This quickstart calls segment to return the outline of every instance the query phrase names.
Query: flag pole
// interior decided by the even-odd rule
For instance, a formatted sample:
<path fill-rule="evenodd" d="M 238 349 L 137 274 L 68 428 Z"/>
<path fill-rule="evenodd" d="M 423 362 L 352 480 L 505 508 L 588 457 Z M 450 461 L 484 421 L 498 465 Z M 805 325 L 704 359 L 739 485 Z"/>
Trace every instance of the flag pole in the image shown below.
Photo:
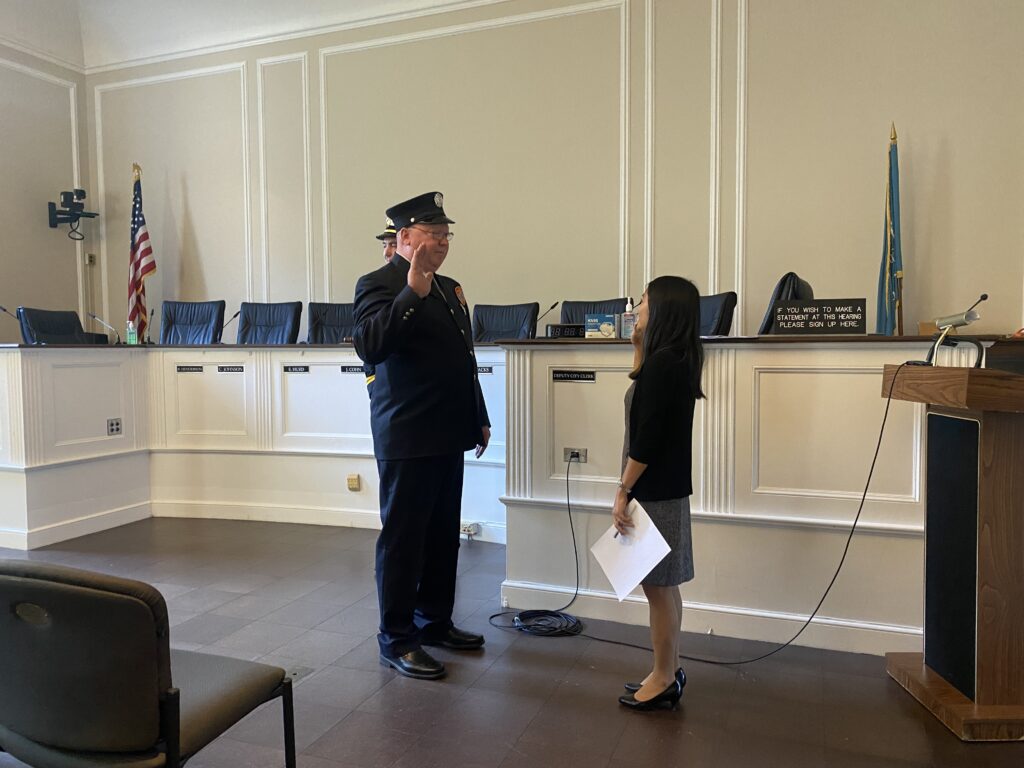
<path fill-rule="evenodd" d="M 141 177 L 141 167 L 138 163 L 133 163 L 132 166 L 133 177 L 133 181 L 139 181 Z"/>
<path fill-rule="evenodd" d="M 903 275 L 902 270 L 896 273 L 895 277 L 896 299 L 895 303 L 897 326 L 896 334 L 900 336 L 904 335 L 903 310 Z M 891 144 L 897 144 L 897 134 L 894 122 L 891 122 Z"/>

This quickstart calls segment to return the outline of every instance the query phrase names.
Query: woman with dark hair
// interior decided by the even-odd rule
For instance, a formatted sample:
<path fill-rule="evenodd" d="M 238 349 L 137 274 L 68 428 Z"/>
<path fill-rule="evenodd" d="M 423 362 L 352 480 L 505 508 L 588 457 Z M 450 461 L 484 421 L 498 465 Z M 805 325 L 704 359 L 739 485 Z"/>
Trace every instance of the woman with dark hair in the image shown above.
<path fill-rule="evenodd" d="M 679 276 L 662 276 L 650 282 L 635 313 L 633 381 L 625 396 L 626 423 L 622 474 L 613 505 L 613 522 L 620 535 L 628 535 L 633 525 L 627 509 L 630 499 L 637 499 L 672 549 L 641 583 L 649 604 L 651 637 L 654 654 L 653 670 L 639 683 L 626 683 L 627 694 L 618 699 L 623 705 L 640 711 L 673 706 L 680 700 L 686 677 L 678 663 L 682 607 L 679 585 L 694 578 L 689 503 L 692 487 L 691 445 L 695 400 L 704 397 L 701 386 L 703 352 L 699 334 L 699 292 L 693 283 Z"/>

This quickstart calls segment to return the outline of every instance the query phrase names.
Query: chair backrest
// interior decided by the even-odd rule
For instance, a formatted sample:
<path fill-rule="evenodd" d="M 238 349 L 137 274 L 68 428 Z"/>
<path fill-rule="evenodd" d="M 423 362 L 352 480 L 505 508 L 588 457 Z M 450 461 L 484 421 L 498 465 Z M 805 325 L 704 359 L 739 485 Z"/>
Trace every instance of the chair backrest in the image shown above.
<path fill-rule="evenodd" d="M 106 335 L 85 332 L 76 311 L 55 311 L 19 306 L 17 312 L 24 344 L 105 344 L 110 342 Z"/>
<path fill-rule="evenodd" d="M 700 336 L 727 336 L 730 331 L 737 300 L 737 294 L 731 291 L 718 294 L 700 297 Z"/>
<path fill-rule="evenodd" d="M 478 304 L 474 306 L 472 322 L 474 342 L 490 342 L 506 339 L 528 339 L 535 338 L 539 306 L 539 302 L 507 305 L 490 305 Z"/>
<path fill-rule="evenodd" d="M 215 344 L 221 341 L 226 303 L 224 300 L 200 302 L 174 301 L 164 301 L 161 310 L 160 344 L 195 345 Z"/>
<path fill-rule="evenodd" d="M 765 315 L 758 331 L 759 335 L 775 333 L 773 306 L 775 302 L 786 300 L 813 300 L 814 296 L 812 286 L 793 272 L 789 272 L 782 276 L 776 285 L 769 300 Z"/>
<path fill-rule="evenodd" d="M 586 314 L 622 314 L 625 310 L 627 299 L 625 297 L 615 299 L 592 301 L 562 301 L 560 321 L 563 324 L 584 324 Z"/>
<path fill-rule="evenodd" d="M 308 321 L 307 344 L 336 344 L 345 342 L 351 339 L 355 325 L 354 316 L 354 303 L 327 303 L 309 302 L 308 307 L 307 323 Z"/>
<path fill-rule="evenodd" d="M 160 738 L 160 695 L 171 687 L 168 621 L 165 600 L 152 586 L 139 582 L 45 563 L 0 559 L 0 727 L 26 739 L 55 748 L 80 751 L 137 752 L 152 749 Z"/>
<path fill-rule="evenodd" d="M 295 344 L 298 336 L 302 306 L 302 302 L 264 303 L 242 302 L 240 311 L 236 344 Z"/>

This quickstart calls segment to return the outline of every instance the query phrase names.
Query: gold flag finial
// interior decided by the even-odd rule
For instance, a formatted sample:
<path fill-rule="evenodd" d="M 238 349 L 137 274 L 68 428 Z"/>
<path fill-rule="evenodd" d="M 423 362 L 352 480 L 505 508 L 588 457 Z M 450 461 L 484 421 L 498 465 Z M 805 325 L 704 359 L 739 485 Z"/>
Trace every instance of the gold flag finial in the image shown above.
<path fill-rule="evenodd" d="M 895 143 L 897 140 L 897 135 L 894 122 L 891 125 L 891 137 L 890 135 L 891 142 Z"/>
<path fill-rule="evenodd" d="M 139 164 L 133 162 L 132 166 L 133 176 L 133 181 L 138 181 L 141 177 L 141 168 Z"/>

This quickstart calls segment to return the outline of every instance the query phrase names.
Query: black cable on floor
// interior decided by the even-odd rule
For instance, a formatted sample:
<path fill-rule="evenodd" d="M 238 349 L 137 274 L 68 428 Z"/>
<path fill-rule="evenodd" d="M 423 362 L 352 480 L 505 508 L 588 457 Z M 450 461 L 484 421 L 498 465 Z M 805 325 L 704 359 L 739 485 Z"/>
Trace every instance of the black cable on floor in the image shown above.
<path fill-rule="evenodd" d="M 495 624 L 493 618 L 515 612 L 501 612 L 490 617 L 490 623 L 494 626 L 505 629 L 517 629 L 541 636 L 575 635 L 606 643 L 648 651 L 653 650 L 646 646 L 589 635 L 582 632 L 583 626 L 576 617 L 560 613 L 574 602 L 579 592 L 579 560 L 571 514 L 571 505 L 569 497 L 569 470 L 572 459 L 567 463 L 566 478 L 566 500 L 570 523 L 573 534 L 574 553 L 576 557 L 576 588 L 572 600 L 557 611 L 524 611 L 517 614 L 513 626 Z M 895 371 L 887 395 L 885 409 L 876 446 L 863 493 L 840 560 L 828 585 L 812 613 L 792 638 L 768 652 L 749 659 L 735 660 L 711 659 L 680 654 L 680 658 L 690 661 L 726 666 L 732 666 L 752 663 L 770 657 L 792 644 L 807 628 L 816 616 L 835 583 L 847 557 L 857 525 L 861 516 L 880 450 L 896 380 L 900 371 L 909 363 L 903 362 Z M 559 627 L 554 631 L 536 631 L 520 625 L 519 618 L 528 614 L 542 616 L 544 622 L 552 622 L 552 626 Z M 572 631 L 562 630 L 558 623 L 564 620 L 571 620 Z"/>
<path fill-rule="evenodd" d="M 518 611 L 503 611 L 489 616 L 489 623 L 498 628 L 525 632 L 532 635 L 548 637 L 561 636 L 581 636 L 584 625 L 578 618 L 563 612 L 574 603 L 579 594 L 580 582 L 579 557 L 571 509 L 569 480 L 571 464 L 579 459 L 570 457 L 566 463 L 566 505 L 573 545 L 575 561 L 576 584 L 573 596 L 567 604 L 556 610 L 547 610 L 539 609 Z M 512 625 L 494 623 L 497 616 L 513 615 Z"/>

